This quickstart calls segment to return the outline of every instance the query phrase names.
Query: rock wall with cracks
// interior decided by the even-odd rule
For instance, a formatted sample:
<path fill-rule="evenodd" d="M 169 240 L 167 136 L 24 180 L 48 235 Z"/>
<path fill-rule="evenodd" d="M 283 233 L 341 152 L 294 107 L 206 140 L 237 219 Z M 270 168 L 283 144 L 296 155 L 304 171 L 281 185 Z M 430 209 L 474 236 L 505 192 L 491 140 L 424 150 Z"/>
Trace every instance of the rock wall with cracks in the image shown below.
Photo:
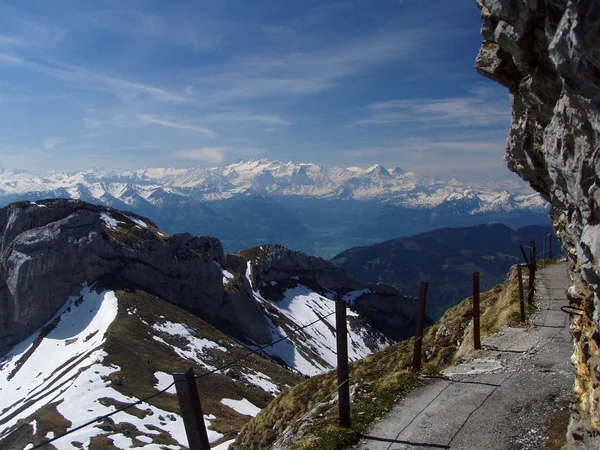
<path fill-rule="evenodd" d="M 568 448 L 600 448 L 600 205 L 600 140 L 600 2 L 593 0 L 570 1 L 560 0 L 477 0 L 482 12 L 482 46 L 476 61 L 476 68 L 479 73 L 500 83 L 509 89 L 512 106 L 512 119 L 505 157 L 508 167 L 518 174 L 552 204 L 551 217 L 556 232 L 570 261 L 572 285 L 569 290 L 569 299 L 572 305 L 582 309 L 584 315 L 572 316 L 571 327 L 574 344 L 573 362 L 576 375 L 573 397 L 573 412 L 567 436 Z"/>

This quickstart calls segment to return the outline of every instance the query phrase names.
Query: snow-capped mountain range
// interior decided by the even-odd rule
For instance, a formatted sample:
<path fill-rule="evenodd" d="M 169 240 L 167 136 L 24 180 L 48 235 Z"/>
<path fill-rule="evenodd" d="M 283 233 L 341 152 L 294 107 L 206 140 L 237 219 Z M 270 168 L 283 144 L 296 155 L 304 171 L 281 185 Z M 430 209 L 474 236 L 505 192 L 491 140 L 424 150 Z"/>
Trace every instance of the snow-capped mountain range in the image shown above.
<path fill-rule="evenodd" d="M 168 233 L 185 232 L 219 237 L 228 253 L 268 243 L 281 244 L 293 249 L 324 257 L 331 257 L 351 247 L 371 244 L 394 238 L 410 236 L 442 227 L 460 227 L 499 222 L 514 228 L 535 224 L 548 224 L 547 203 L 527 186 L 515 183 L 466 184 L 454 179 L 448 182 L 424 178 L 398 168 L 390 170 L 378 165 L 367 168 L 327 168 L 309 163 L 287 163 L 265 160 L 248 160 L 221 167 L 161 168 L 130 170 L 107 170 L 95 168 L 79 172 L 39 174 L 24 171 L 0 170 L 0 207 L 21 200 L 35 201 L 47 198 L 72 198 L 132 211 L 149 218 Z"/>
<path fill-rule="evenodd" d="M 292 196 L 321 199 L 345 199 L 386 201 L 398 205 L 431 208 L 446 202 L 468 199 L 475 202 L 473 212 L 494 210 L 535 209 L 544 210 L 547 204 L 539 195 L 519 184 L 503 183 L 480 185 L 466 184 L 456 180 L 446 182 L 423 178 L 412 172 L 406 172 L 399 168 L 389 170 L 379 164 L 369 167 L 327 168 L 310 163 L 286 163 L 262 159 L 243 161 L 221 167 L 161 168 L 150 168 L 135 170 L 116 170 L 92 169 L 71 173 L 54 173 L 42 175 L 24 171 L 0 170 L 0 198 L 31 194 L 52 193 L 73 198 L 94 199 L 101 203 L 110 203 L 111 199 L 131 205 L 144 201 L 156 204 L 164 200 L 165 195 L 190 196 L 203 201 L 212 201 L 226 199 L 250 191 L 272 196 Z"/>

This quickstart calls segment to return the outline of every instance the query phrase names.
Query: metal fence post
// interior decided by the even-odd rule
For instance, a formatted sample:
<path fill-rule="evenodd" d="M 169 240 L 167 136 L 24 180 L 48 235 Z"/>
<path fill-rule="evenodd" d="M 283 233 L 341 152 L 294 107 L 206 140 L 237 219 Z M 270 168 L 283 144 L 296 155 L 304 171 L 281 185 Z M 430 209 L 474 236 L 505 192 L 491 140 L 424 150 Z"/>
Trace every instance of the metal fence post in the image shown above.
<path fill-rule="evenodd" d="M 350 411 L 349 375 L 348 360 L 347 330 L 346 311 L 346 305 L 345 301 L 336 301 L 335 305 L 336 317 L 336 331 L 337 353 L 338 379 L 338 393 L 339 415 L 339 424 L 343 427 L 350 427 L 351 424 Z"/>
<path fill-rule="evenodd" d="M 537 257 L 536 252 L 535 240 L 531 240 L 530 257 L 529 275 L 528 298 L 528 303 L 531 305 L 533 302 L 535 283 L 536 270 L 537 266 L 536 257 Z"/>
<path fill-rule="evenodd" d="M 480 275 L 478 271 L 473 274 L 473 326 L 474 348 L 477 349 L 481 349 L 480 326 Z"/>
<path fill-rule="evenodd" d="M 426 282 L 421 282 L 419 289 L 419 300 L 414 347 L 412 369 L 416 373 L 420 371 L 422 358 L 422 344 L 426 311 L 426 306 L 428 283 Z"/>
<path fill-rule="evenodd" d="M 193 368 L 191 368 L 184 374 L 173 374 L 177 394 L 190 450 L 210 450 L 210 446 L 204 422 L 203 415 Z"/>
<path fill-rule="evenodd" d="M 525 322 L 525 308 L 524 297 L 523 284 L 522 271 L 522 267 L 519 263 L 517 266 L 518 281 L 519 297 L 520 312 L 521 322 Z"/>

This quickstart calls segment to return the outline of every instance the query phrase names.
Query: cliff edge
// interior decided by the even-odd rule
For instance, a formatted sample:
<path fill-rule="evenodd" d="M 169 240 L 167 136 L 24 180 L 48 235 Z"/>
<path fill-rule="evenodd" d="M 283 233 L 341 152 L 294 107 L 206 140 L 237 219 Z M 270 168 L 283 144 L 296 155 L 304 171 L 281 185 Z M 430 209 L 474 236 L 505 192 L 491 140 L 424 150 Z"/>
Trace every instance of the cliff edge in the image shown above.
<path fill-rule="evenodd" d="M 476 61 L 476 68 L 479 73 L 500 83 L 509 89 L 512 106 L 512 120 L 505 157 L 509 168 L 531 184 L 553 206 L 550 214 L 554 228 L 570 261 L 571 281 L 568 296 L 571 305 L 580 309 L 580 315 L 571 315 L 571 331 L 575 346 L 572 358 L 575 367 L 574 408 L 568 434 L 568 448 L 600 448 L 600 298 L 600 165 L 599 161 L 600 101 L 600 4 L 593 0 L 572 1 L 544 0 L 518 1 L 496 0 L 478 0 L 482 13 L 482 29 L 483 43 Z"/>

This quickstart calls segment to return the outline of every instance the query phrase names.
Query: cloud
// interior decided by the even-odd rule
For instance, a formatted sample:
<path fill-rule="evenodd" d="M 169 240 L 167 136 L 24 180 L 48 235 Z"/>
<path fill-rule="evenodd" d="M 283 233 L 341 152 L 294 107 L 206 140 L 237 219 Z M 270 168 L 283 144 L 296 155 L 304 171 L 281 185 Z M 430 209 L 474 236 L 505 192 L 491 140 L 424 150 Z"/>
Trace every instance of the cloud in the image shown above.
<path fill-rule="evenodd" d="M 351 125 L 380 125 L 404 123 L 415 123 L 443 127 L 466 127 L 476 125 L 507 125 L 510 120 L 510 108 L 508 101 L 502 102 L 482 95 L 482 90 L 468 96 L 439 99 L 423 99 L 395 100 L 373 103 L 367 107 L 368 113 L 367 117 L 355 120 Z"/>
<path fill-rule="evenodd" d="M 222 147 L 205 147 L 203 148 L 179 151 L 178 154 L 182 158 L 190 160 L 203 162 L 211 164 L 218 164 L 223 161 L 225 156 L 226 148 Z"/>
<path fill-rule="evenodd" d="M 218 123 L 225 122 L 243 122 L 267 125 L 272 125 L 287 126 L 292 125 L 292 123 L 276 115 L 267 115 L 255 114 L 247 112 L 236 111 L 234 112 L 227 112 L 210 115 L 205 118 L 206 121 Z"/>
<path fill-rule="evenodd" d="M 7 11 L 7 5 L 3 4 L 3 13 L 0 19 L 0 28 L 3 32 L 0 36 L 0 47 L 12 47 L 32 49 L 52 49 L 65 38 L 66 32 L 59 27 L 46 27 L 34 22 L 15 15 Z M 8 10 L 12 9 L 9 6 Z"/>
<path fill-rule="evenodd" d="M 341 44 L 331 44 L 300 52 L 276 52 L 279 54 L 255 54 L 239 57 L 224 67 L 219 67 L 219 73 L 203 76 L 196 79 L 195 85 L 205 92 L 216 92 L 213 96 L 208 95 L 207 99 L 218 100 L 236 100 L 283 94 L 302 95 L 317 94 L 334 88 L 344 78 L 360 73 L 386 63 L 410 57 L 422 43 L 421 32 L 413 31 L 378 33 L 346 41 Z"/>
<path fill-rule="evenodd" d="M 140 115 L 139 118 L 141 122 L 149 124 L 154 124 L 162 126 L 167 127 L 198 132 L 203 134 L 210 138 L 215 138 L 217 133 L 207 128 L 176 121 L 175 120 L 160 118 L 155 116 L 147 115 Z"/>
<path fill-rule="evenodd" d="M 41 144 L 41 148 L 48 150 L 48 149 L 52 149 L 59 145 L 63 144 L 65 142 L 64 139 L 60 138 L 47 138 L 43 140 Z"/>
<path fill-rule="evenodd" d="M 109 93 L 118 97 L 125 98 L 140 96 L 148 97 L 155 101 L 177 103 L 191 102 L 191 98 L 183 93 L 179 94 L 162 88 L 104 75 L 96 71 L 92 71 L 82 67 L 49 59 L 39 62 L 6 53 L 0 53 L 0 64 L 18 67 L 49 76 L 65 82 L 72 87 Z"/>

